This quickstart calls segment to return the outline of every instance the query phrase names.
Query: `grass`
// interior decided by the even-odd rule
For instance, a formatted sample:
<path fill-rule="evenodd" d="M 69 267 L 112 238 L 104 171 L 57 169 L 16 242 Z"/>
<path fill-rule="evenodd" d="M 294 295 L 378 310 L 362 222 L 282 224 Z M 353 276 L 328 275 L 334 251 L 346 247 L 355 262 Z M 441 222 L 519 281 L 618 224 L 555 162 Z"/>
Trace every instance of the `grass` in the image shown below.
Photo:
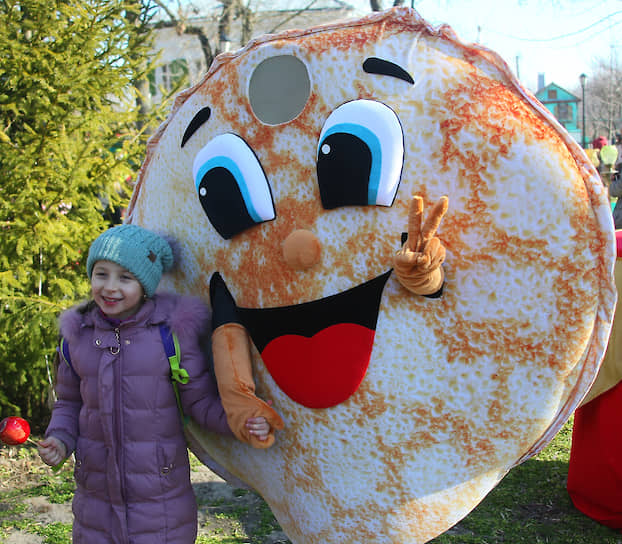
<path fill-rule="evenodd" d="M 611 530 L 597 523 L 575 509 L 566 491 L 566 481 L 572 430 L 570 421 L 560 431 L 550 444 L 537 456 L 512 469 L 496 488 L 492 490 L 474 511 L 446 533 L 432 540 L 430 544 L 495 544 L 500 543 L 523 544 L 622 544 L 622 534 Z"/>
<path fill-rule="evenodd" d="M 565 489 L 572 428 L 570 421 L 561 430 L 551 443 L 536 457 L 513 469 L 470 515 L 445 533 L 433 540 L 429 544 L 622 544 L 622 534 L 598 524 L 574 508 Z M 45 497 L 49 503 L 68 503 L 74 490 L 70 464 L 57 474 L 52 474 L 39 461 L 33 448 L 19 448 L 0 448 L 0 544 L 15 530 L 39 535 L 44 544 L 69 544 L 71 540 L 71 527 L 65 523 L 51 523 L 43 525 L 29 506 L 28 499 L 34 497 Z M 288 543 L 266 503 L 257 494 L 244 490 L 231 490 L 220 498 L 199 498 L 199 509 L 206 521 L 200 525 L 196 544 L 263 544 L 270 542 Z M 191 462 L 195 470 L 199 463 L 194 457 Z"/>
<path fill-rule="evenodd" d="M 45 497 L 50 504 L 64 504 L 72 499 L 74 487 L 72 473 L 68 467 L 57 475 L 50 475 L 49 469 L 43 465 L 36 454 L 34 447 L 18 448 L 0 448 L 0 542 L 4 542 L 9 535 L 16 530 L 40 536 L 44 544 L 67 544 L 71 542 L 71 524 L 58 522 L 44 524 L 35 520 L 26 500 L 36 497 Z"/>

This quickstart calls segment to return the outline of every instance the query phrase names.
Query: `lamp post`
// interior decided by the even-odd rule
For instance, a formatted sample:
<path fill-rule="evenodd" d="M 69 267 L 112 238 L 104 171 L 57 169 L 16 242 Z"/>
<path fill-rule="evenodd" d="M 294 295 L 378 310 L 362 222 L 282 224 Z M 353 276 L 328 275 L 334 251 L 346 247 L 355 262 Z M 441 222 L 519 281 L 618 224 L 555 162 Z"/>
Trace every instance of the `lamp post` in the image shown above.
<path fill-rule="evenodd" d="M 582 90 L 582 146 L 584 149 L 588 146 L 586 144 L 585 131 L 585 86 L 587 77 L 585 73 L 582 73 L 579 77 Z"/>

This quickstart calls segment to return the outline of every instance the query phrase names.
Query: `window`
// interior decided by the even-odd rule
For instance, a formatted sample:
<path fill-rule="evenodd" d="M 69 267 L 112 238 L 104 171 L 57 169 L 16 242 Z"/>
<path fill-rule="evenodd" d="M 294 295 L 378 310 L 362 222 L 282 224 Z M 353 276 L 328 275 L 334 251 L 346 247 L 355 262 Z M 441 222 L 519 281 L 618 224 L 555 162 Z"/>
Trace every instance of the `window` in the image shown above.
<path fill-rule="evenodd" d="M 572 121 L 572 111 L 568 103 L 559 103 L 555 105 L 555 110 L 554 112 L 555 116 L 559 121 L 564 122 Z"/>
<path fill-rule="evenodd" d="M 176 59 L 170 63 L 160 66 L 153 72 L 149 73 L 148 77 L 150 88 L 150 93 L 152 96 L 156 96 L 160 94 L 160 87 L 167 91 L 171 91 L 176 84 L 180 82 L 183 78 L 187 77 L 189 73 L 188 65 L 186 59 Z"/>

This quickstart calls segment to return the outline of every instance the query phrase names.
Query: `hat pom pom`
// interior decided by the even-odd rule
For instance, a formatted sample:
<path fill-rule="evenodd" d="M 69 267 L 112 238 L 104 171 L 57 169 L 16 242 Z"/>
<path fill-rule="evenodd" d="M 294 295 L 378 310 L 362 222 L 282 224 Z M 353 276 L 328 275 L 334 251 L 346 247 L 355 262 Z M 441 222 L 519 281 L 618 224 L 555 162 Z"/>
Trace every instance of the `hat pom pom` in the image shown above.
<path fill-rule="evenodd" d="M 164 252 L 161 258 L 164 273 L 172 271 L 179 268 L 181 260 L 181 246 L 178 240 L 171 235 L 167 234 L 159 234 L 167 243 L 170 249 L 170 252 Z"/>

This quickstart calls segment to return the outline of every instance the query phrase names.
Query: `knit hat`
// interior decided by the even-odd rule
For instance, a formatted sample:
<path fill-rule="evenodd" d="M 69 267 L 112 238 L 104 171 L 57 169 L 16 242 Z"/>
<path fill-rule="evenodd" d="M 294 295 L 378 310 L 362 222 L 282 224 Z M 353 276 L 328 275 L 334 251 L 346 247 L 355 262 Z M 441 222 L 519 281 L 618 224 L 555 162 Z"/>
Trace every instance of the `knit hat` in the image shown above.
<path fill-rule="evenodd" d="M 106 260 L 114 262 L 131 272 L 141 284 L 147 296 L 150 297 L 154 294 L 163 273 L 172 269 L 174 262 L 173 251 L 169 242 L 157 234 L 137 225 L 129 224 L 123 224 L 109 229 L 100 235 L 91 245 L 87 260 L 87 275 L 91 278 L 93 267 L 97 261 Z"/>

